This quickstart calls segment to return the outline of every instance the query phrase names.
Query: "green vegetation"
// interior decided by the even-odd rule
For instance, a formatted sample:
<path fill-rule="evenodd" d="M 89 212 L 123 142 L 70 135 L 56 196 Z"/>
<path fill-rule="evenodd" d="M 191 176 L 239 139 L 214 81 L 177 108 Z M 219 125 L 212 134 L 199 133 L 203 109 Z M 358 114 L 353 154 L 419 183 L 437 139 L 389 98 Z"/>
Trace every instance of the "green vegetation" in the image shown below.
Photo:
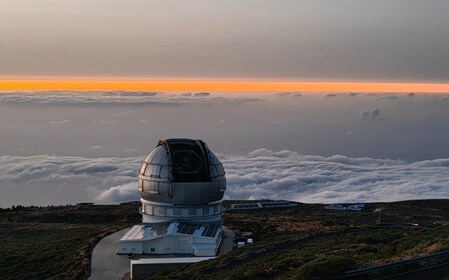
<path fill-rule="evenodd" d="M 90 262 L 91 251 L 97 242 L 104 237 L 123 228 L 140 221 L 140 217 L 137 212 L 138 204 L 126 204 L 117 206 L 72 206 L 39 208 L 35 207 L 14 207 L 14 209 L 2 209 L 0 213 L 0 271 L 1 279 L 82 279 L 86 274 L 87 266 Z"/>
<path fill-rule="evenodd" d="M 160 272 L 150 279 L 316 279 L 328 279 L 349 270 L 407 259 L 449 249 L 449 200 L 433 200 L 370 204 L 365 212 L 333 212 L 324 210 L 321 204 L 300 204 L 297 208 L 232 212 L 225 213 L 225 225 L 232 229 L 253 232 L 255 244 L 234 250 L 216 259 L 191 265 L 180 266 L 175 269 Z M 0 210 L 0 274 L 2 279 L 82 279 L 86 274 L 86 268 L 90 261 L 90 252 L 98 241 L 106 235 L 139 222 L 138 203 L 102 206 L 97 205 L 30 208 L 18 207 Z M 382 208 L 382 225 L 375 225 L 376 215 L 371 211 L 376 208 Z"/>
<path fill-rule="evenodd" d="M 441 200 L 419 201 L 369 204 L 366 212 L 332 212 L 324 210 L 322 205 L 300 205 L 297 209 L 253 211 L 225 213 L 225 224 L 231 228 L 254 232 L 256 239 L 255 244 L 236 250 L 211 261 L 181 267 L 168 271 L 161 272 L 150 279 L 300 279 L 327 279 L 353 269 L 397 261 L 449 249 L 449 201 Z M 375 225 L 376 215 L 371 211 L 376 208 L 383 208 L 383 224 Z"/>

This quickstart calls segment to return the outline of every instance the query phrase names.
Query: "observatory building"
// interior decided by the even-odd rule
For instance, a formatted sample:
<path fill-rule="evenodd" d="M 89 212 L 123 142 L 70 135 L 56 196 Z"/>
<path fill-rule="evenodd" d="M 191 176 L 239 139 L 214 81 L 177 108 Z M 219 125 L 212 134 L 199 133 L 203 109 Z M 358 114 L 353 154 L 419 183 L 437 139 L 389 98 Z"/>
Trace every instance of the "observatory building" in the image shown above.
<path fill-rule="evenodd" d="M 140 168 L 138 186 L 142 204 L 140 208 L 143 223 L 132 227 L 119 241 L 119 254 L 186 254 L 198 256 L 215 256 L 222 240 L 222 217 L 224 210 L 222 201 L 226 185 L 225 172 L 221 163 L 203 141 L 187 139 L 169 139 L 159 141 L 157 146 L 147 157 Z"/>

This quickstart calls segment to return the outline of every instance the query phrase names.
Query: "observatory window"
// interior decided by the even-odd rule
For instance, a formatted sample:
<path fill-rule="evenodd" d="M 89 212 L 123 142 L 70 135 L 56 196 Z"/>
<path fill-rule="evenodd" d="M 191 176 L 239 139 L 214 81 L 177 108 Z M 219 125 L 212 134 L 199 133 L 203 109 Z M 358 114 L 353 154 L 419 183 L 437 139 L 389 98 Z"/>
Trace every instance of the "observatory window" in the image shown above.
<path fill-rule="evenodd" d="M 204 215 L 208 215 L 209 213 L 209 207 L 204 207 L 203 211 Z"/>
<path fill-rule="evenodd" d="M 217 205 L 215 205 L 214 208 L 214 213 L 219 213 L 220 211 L 220 207 Z"/>

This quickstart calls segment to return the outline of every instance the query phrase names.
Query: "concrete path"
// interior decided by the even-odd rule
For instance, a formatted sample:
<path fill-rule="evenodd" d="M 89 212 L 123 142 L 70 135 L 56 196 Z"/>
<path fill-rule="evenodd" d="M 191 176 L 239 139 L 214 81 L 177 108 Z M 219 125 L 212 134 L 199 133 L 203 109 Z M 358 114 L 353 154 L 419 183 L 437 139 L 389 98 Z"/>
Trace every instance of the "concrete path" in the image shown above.
<path fill-rule="evenodd" d="M 120 255 L 116 255 L 118 248 L 118 240 L 131 228 L 128 228 L 107 236 L 100 241 L 93 250 L 92 257 L 91 275 L 89 280 L 119 280 L 123 278 L 130 270 L 130 261 L 127 256 Z"/>
<path fill-rule="evenodd" d="M 234 243 L 233 242 L 235 235 L 233 231 L 225 227 L 223 227 L 223 240 L 220 248 L 219 253 L 220 256 L 232 250 L 233 248 Z"/>

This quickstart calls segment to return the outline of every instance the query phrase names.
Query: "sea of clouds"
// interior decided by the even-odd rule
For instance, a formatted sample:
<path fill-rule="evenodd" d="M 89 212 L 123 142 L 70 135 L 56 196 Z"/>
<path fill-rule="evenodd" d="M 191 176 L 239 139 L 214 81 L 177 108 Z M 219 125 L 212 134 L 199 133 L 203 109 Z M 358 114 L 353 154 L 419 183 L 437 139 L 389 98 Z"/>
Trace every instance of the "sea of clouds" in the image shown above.
<path fill-rule="evenodd" d="M 209 104 L 220 103 L 236 105 L 248 102 L 259 101 L 259 98 L 247 97 L 230 97 L 216 96 L 208 92 L 199 92 L 193 93 L 189 92 L 185 92 L 178 94 L 172 94 L 161 92 L 156 92 L 144 91 L 140 92 L 122 91 L 41 91 L 37 92 L 9 91 L 0 93 L 0 103 L 8 104 L 37 105 L 106 105 L 138 105 L 142 106 L 155 105 L 166 105 L 199 104 L 207 105 Z"/>
<path fill-rule="evenodd" d="M 285 199 L 303 202 L 318 203 L 393 201 L 415 199 L 438 198 L 449 198 L 449 159 L 439 159 L 409 163 L 401 161 L 366 158 L 355 158 L 337 155 L 329 157 L 302 155 L 292 151 L 284 150 L 275 152 L 267 149 L 259 149 L 244 155 L 219 155 L 227 173 L 227 183 L 226 199 Z M 40 155 L 27 157 L 15 156 L 0 156 L 0 207 L 8 207 L 12 205 L 39 205 L 76 203 L 82 201 L 93 201 L 97 203 L 117 203 L 138 200 L 137 183 L 137 173 L 143 157 L 119 158 L 95 158 Z"/>

